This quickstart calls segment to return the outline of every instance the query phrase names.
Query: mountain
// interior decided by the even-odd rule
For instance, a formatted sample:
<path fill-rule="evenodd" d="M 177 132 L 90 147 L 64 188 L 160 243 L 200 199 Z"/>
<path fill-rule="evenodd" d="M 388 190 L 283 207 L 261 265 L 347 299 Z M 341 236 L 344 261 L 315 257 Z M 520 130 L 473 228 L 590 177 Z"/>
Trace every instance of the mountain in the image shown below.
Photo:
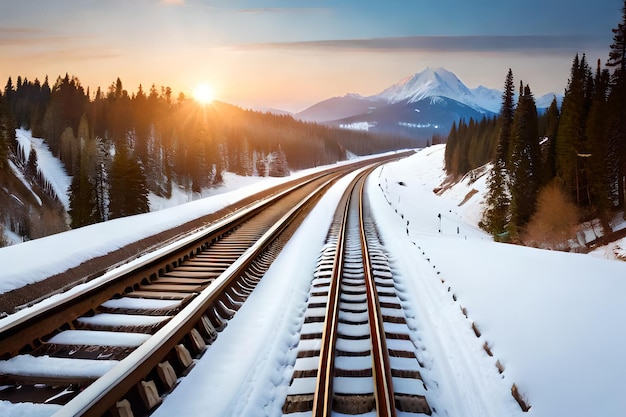
<path fill-rule="evenodd" d="M 366 97 L 356 94 L 348 94 L 342 97 L 335 97 L 325 100 L 314 105 L 295 115 L 296 118 L 304 121 L 321 123 L 332 120 L 341 119 L 360 114 L 368 113 L 374 109 L 388 105 L 387 101 L 370 97 Z"/>
<path fill-rule="evenodd" d="M 295 115 L 297 119 L 342 126 L 347 128 L 389 132 L 421 138 L 435 127 L 445 135 L 453 121 L 472 118 L 476 119 L 497 114 L 500 110 L 502 99 L 502 91 L 481 86 L 473 89 L 468 88 L 455 74 L 443 68 L 427 68 L 422 71 L 404 79 L 375 95 L 366 97 L 353 93 L 342 97 L 336 97 L 322 101 Z M 537 106 L 540 111 L 548 108 L 555 94 L 551 93 L 537 98 Z M 431 98 L 436 98 L 434 106 L 431 102 Z M 562 95 L 556 95 L 558 99 L 562 101 Z"/>
<path fill-rule="evenodd" d="M 481 112 L 487 109 L 494 112 L 498 110 L 493 110 L 487 107 L 493 107 L 491 101 L 494 91 L 483 87 L 473 91 L 462 83 L 455 74 L 443 68 L 438 68 L 432 69 L 428 67 L 426 69 L 389 87 L 374 97 L 388 101 L 390 103 L 396 103 L 401 101 L 416 102 L 425 98 L 435 96 L 446 97 L 460 102 Z M 478 101 L 488 104 L 488 106 L 480 105 Z M 497 92 L 498 100 L 499 101 L 500 92 Z"/>
<path fill-rule="evenodd" d="M 426 69 L 391 86 L 376 95 L 366 97 L 352 95 L 326 100 L 315 105 L 295 117 L 312 114 L 318 116 L 316 121 L 348 129 L 362 130 L 411 137 L 424 144 L 436 133 L 446 135 L 453 124 L 461 119 L 468 120 L 472 118 L 476 120 L 496 114 L 499 110 L 502 92 L 481 86 L 475 89 L 470 89 L 461 82 L 455 74 L 442 68 Z M 340 108 L 343 112 L 332 112 Z"/>
<path fill-rule="evenodd" d="M 461 82 L 455 74 L 442 68 L 426 69 L 393 85 L 374 95 L 365 97 L 357 94 L 349 94 L 345 96 L 331 98 L 318 103 L 295 115 L 298 119 L 338 126 L 349 129 L 367 130 L 375 132 L 406 136 L 424 141 L 429 140 L 434 133 L 447 134 L 453 122 L 471 118 L 478 119 L 496 114 L 499 110 L 502 92 L 481 86 L 475 89 L 470 89 Z"/>
<path fill-rule="evenodd" d="M 325 123 L 347 129 L 365 130 L 377 133 L 400 135 L 415 138 L 418 146 L 426 145 L 435 133 L 446 135 L 454 122 L 458 122 L 461 119 L 469 120 L 469 118 L 480 119 L 486 114 L 484 110 L 482 112 L 465 104 L 450 98 L 441 96 L 430 96 L 414 101 L 407 99 L 370 110 L 369 112 L 332 121 Z"/>

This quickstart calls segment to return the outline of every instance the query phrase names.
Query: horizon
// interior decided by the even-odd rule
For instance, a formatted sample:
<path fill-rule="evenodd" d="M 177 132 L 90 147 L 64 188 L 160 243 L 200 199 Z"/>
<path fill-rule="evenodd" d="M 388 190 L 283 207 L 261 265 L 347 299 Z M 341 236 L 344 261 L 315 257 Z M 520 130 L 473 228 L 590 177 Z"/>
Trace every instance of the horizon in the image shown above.
<path fill-rule="evenodd" d="M 145 91 L 153 84 L 171 88 L 175 97 L 181 92 L 190 97 L 199 85 L 210 86 L 216 99 L 245 108 L 282 110 L 297 113 L 320 101 L 349 94 L 373 95 L 428 67 L 442 67 L 452 72 L 471 89 L 481 86 L 501 90 L 507 71 L 511 67 L 516 80 L 529 84 L 535 96 L 564 92 L 575 53 L 585 54 L 593 69 L 597 59 L 605 63 L 613 35 L 611 29 L 617 26 L 623 1 L 608 0 L 595 5 L 594 13 L 589 13 L 585 5 L 562 0 L 551 1 L 529 0 L 524 5 L 485 0 L 468 4 L 452 0 L 442 0 L 426 7 L 397 0 L 384 3 L 343 1 L 298 2 L 296 7 L 284 0 L 265 1 L 262 7 L 250 0 L 239 0 L 227 3 L 208 0 L 144 0 L 127 4 L 119 0 L 106 2 L 67 0 L 43 4 L 30 0 L 15 3 L 2 0 L 4 12 L 0 19 L 0 52 L 4 58 L 0 79 L 23 78 L 44 80 L 47 75 L 52 86 L 57 76 L 75 76 L 93 93 L 99 87 L 104 90 L 119 77 L 129 94 L 136 92 L 140 83 Z"/>

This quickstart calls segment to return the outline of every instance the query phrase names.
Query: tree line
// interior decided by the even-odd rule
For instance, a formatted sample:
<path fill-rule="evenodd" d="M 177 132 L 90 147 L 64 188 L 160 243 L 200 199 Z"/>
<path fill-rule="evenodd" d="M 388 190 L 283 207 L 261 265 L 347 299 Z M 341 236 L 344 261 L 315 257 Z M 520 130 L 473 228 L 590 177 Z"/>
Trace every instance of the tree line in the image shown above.
<path fill-rule="evenodd" d="M 287 116 L 256 112 L 219 102 L 201 105 L 181 94 L 174 98 L 170 87 L 157 88 L 154 84 L 146 91 L 140 84 L 136 92 L 128 93 L 119 77 L 104 91 L 99 88 L 94 92 L 84 88 L 77 77 L 66 74 L 51 85 L 47 76 L 43 82 L 17 77 L 16 82 L 10 77 L 0 95 L 0 171 L 8 173 L 8 161 L 13 160 L 24 168 L 37 165 L 31 160 L 20 161 L 14 129 L 18 127 L 32 130 L 33 136 L 43 138 L 53 154 L 61 160 L 72 179 L 70 190 L 70 207 L 71 227 L 77 227 L 110 219 L 149 211 L 148 193 L 169 199 L 175 186 L 193 194 L 221 183 L 224 170 L 246 176 L 283 176 L 294 170 L 334 163 L 347 158 L 350 153 L 362 155 L 413 146 L 407 139 L 339 129 L 311 123 L 304 123 Z"/>
<path fill-rule="evenodd" d="M 539 116 L 530 86 L 521 82 L 516 92 L 513 72 L 509 69 L 505 79 L 501 110 L 496 119 L 461 123 L 450 131 L 445 156 L 445 169 L 451 175 L 458 177 L 488 162 L 494 163 L 488 181 L 485 211 L 480 226 L 497 237 L 514 241 L 533 241 L 533 231 L 550 216 L 549 210 L 568 210 L 559 217 L 579 220 L 599 218 L 607 233 L 610 229 L 609 221 L 615 210 L 626 209 L 624 179 L 626 172 L 626 0 L 622 9 L 622 21 L 613 31 L 613 42 L 604 69 L 600 59 L 593 69 L 585 55 L 574 57 L 566 90 L 560 110 L 555 99 L 547 111 Z M 561 224 L 555 229 L 541 229 L 549 233 L 559 234 L 565 227 L 571 232 L 572 224 Z"/>

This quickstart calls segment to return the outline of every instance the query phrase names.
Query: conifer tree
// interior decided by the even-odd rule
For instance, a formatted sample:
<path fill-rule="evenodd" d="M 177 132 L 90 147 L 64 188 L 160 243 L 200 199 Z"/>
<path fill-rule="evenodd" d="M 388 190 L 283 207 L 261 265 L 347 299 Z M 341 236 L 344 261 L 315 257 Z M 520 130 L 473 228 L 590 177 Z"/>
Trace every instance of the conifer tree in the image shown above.
<path fill-rule="evenodd" d="M 77 162 L 70 187 L 70 205 L 69 214 L 71 218 L 70 228 L 76 228 L 95 223 L 95 214 L 97 210 L 95 200 L 95 190 L 89 180 L 87 167 L 85 166 L 86 158 L 80 157 Z"/>
<path fill-rule="evenodd" d="M 594 82 L 595 90 L 593 94 L 591 106 L 586 126 L 586 135 L 588 142 L 588 162 L 586 169 L 587 191 L 589 202 L 595 214 L 599 216 L 607 232 L 610 228 L 608 222 L 609 213 L 612 206 L 610 187 L 609 189 L 610 177 L 608 167 L 610 163 L 608 153 L 607 135 L 608 127 L 606 115 L 608 103 L 609 75 L 608 69 L 601 70 L 600 60 L 598 60 L 596 73 Z"/>
<path fill-rule="evenodd" d="M 622 20 L 616 28 L 612 29 L 614 35 L 613 42 L 610 46 L 609 58 L 606 64 L 609 68 L 614 68 L 611 77 L 611 89 L 609 97 L 608 145 L 609 160 L 611 164 L 609 168 L 609 172 L 613 182 L 613 188 L 620 207 L 626 208 L 625 186 L 626 164 L 626 0 L 622 8 Z M 626 219 L 626 209 L 623 215 Z"/>
<path fill-rule="evenodd" d="M 590 101 L 589 92 L 587 87 L 588 75 L 590 71 L 584 55 L 581 60 L 576 54 L 573 62 L 570 79 L 565 93 L 557 136 L 556 149 L 556 163 L 557 175 L 562 180 L 565 190 L 578 201 L 576 196 L 580 194 L 580 182 L 577 182 L 579 155 L 586 154 L 586 122 Z"/>
<path fill-rule="evenodd" d="M 8 169 L 9 143 L 14 141 L 15 131 L 11 121 L 10 113 L 6 104 L 4 95 L 0 94 L 0 178 L 2 178 Z"/>
<path fill-rule="evenodd" d="M 613 42 L 610 46 L 609 58 L 606 64 L 609 67 L 615 68 L 615 75 L 621 78 L 626 70 L 626 0 L 625 0 L 622 9 L 622 20 L 617 27 L 612 29 L 613 35 Z"/>
<path fill-rule="evenodd" d="M 507 171 L 510 141 L 514 114 L 514 87 L 513 74 L 510 68 L 505 78 L 504 91 L 502 97 L 502 105 L 500 113 L 500 126 L 494 163 L 488 182 L 489 187 L 486 199 L 486 205 L 480 225 L 484 229 L 496 236 L 504 233 L 510 218 L 509 208 L 510 204 L 510 196 L 508 184 L 508 171 Z"/>
<path fill-rule="evenodd" d="M 556 176 L 556 139 L 559 123 L 559 111 L 556 97 L 554 97 L 549 108 L 546 112 L 540 119 L 540 136 L 543 137 L 546 142 L 542 150 L 543 154 L 542 173 L 541 185 L 546 185 Z"/>
<path fill-rule="evenodd" d="M 541 182 L 541 154 L 539 145 L 538 124 L 538 117 L 534 98 L 527 84 L 520 95 L 518 105 L 515 111 L 511 137 L 509 164 L 510 169 L 511 219 L 509 230 L 513 238 L 517 237 L 520 231 L 527 223 L 534 211 L 536 198 Z"/>
<path fill-rule="evenodd" d="M 38 169 L 37 168 L 38 165 L 37 154 L 33 146 L 31 144 L 31 146 L 27 162 L 25 171 L 28 177 L 32 179 L 32 180 L 36 180 L 37 176 Z"/>
<path fill-rule="evenodd" d="M 514 114 L 515 109 L 514 96 L 514 80 L 512 70 L 509 68 L 505 81 L 504 90 L 502 97 L 502 105 L 500 113 L 501 125 L 498 142 L 496 158 L 504 161 L 505 167 L 508 160 Z"/>
<path fill-rule="evenodd" d="M 270 162 L 269 171 L 268 175 L 274 177 L 283 177 L 289 175 L 289 169 L 285 153 L 279 145 L 278 151 L 272 153 Z"/>
<path fill-rule="evenodd" d="M 147 212 L 149 211 L 148 193 L 146 185 L 146 179 L 141 166 L 135 157 L 131 155 L 126 146 L 118 146 L 111 166 L 110 175 L 110 191 L 109 218 L 117 218 Z"/>

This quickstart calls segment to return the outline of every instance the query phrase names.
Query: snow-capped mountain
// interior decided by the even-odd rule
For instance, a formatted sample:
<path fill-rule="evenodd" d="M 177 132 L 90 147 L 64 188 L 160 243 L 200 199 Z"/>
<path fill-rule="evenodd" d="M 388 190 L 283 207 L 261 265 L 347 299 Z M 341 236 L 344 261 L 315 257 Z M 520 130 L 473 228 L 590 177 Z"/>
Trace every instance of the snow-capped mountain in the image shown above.
<path fill-rule="evenodd" d="M 318 103 L 295 115 L 295 117 L 303 120 L 323 123 L 370 113 L 375 110 L 394 104 L 403 102 L 408 104 L 415 103 L 430 97 L 441 97 L 459 102 L 481 114 L 488 115 L 499 111 L 501 100 L 501 92 L 495 89 L 491 89 L 481 86 L 471 90 L 453 73 L 443 68 L 426 68 L 426 69 L 394 84 L 377 94 L 370 96 L 364 96 L 357 94 L 348 94 L 342 97 L 331 98 Z"/>
<path fill-rule="evenodd" d="M 478 120 L 485 116 L 493 116 L 500 111 L 503 91 L 482 86 L 470 89 L 453 73 L 443 68 L 427 68 L 394 84 L 377 94 L 370 96 L 351 94 L 322 101 L 295 115 L 299 119 L 354 129 L 362 129 L 386 133 L 397 134 L 423 140 L 429 139 L 433 133 L 446 134 L 453 123 L 463 119 L 467 121 L 471 118 Z M 536 99 L 537 107 L 540 112 L 548 108 L 555 94 L 551 93 Z M 556 95 L 560 101 L 563 95 Z"/>
<path fill-rule="evenodd" d="M 471 118 L 478 119 L 496 114 L 499 110 L 501 93 L 497 90 L 492 90 L 482 86 L 471 90 L 461 82 L 455 74 L 442 68 L 427 69 L 403 80 L 372 96 L 362 96 L 355 93 L 322 101 L 295 115 L 299 119 L 329 124 L 351 129 L 360 129 L 412 137 L 421 141 L 428 141 L 434 133 L 446 134 L 454 122 Z"/>
<path fill-rule="evenodd" d="M 416 102 L 425 98 L 435 96 L 447 97 L 480 111 L 486 108 L 478 104 L 478 101 L 486 102 L 492 107 L 490 101 L 493 97 L 494 92 L 484 87 L 475 90 L 476 93 L 468 88 L 455 74 L 443 68 L 437 68 L 433 69 L 428 67 L 426 69 L 391 86 L 375 96 L 371 97 L 385 100 L 391 103 L 395 103 L 406 100 L 410 103 Z M 491 111 L 495 110 L 487 109 Z"/>

